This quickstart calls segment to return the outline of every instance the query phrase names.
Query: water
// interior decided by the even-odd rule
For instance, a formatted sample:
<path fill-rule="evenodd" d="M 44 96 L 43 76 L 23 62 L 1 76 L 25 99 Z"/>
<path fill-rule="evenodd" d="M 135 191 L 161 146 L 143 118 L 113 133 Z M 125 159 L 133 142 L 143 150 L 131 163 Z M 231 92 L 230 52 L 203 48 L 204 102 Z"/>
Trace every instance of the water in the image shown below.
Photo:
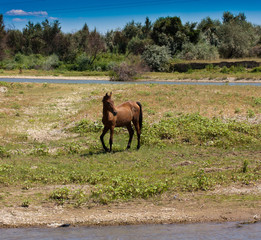
<path fill-rule="evenodd" d="M 5 229 L 0 229 L 0 240 L 29 240 L 33 239 L 50 240 L 70 240 L 138 240 L 177 240 L 181 239 L 192 240 L 198 240 L 202 239 L 207 240 L 209 239 L 214 240 L 240 240 L 250 240 L 261 240 L 261 223 L 250 224 L 228 223 L 220 223 L 222 224 L 214 223 L 202 224 L 180 224 L 158 225 L 119 226 L 99 227 L 80 227 L 58 228 L 27 228 Z"/>
<path fill-rule="evenodd" d="M 49 83 L 55 83 L 86 84 L 154 84 L 175 85 L 219 85 L 240 86 L 246 86 L 244 85 L 251 86 L 261 86 L 261 82 L 227 82 L 229 83 L 223 82 L 185 82 L 177 81 L 179 82 L 171 81 L 147 81 L 127 82 L 116 82 L 105 80 L 78 80 L 58 79 L 37 79 L 31 78 L 33 79 L 13 78 L 0 78 L 0 81 L 9 82 L 18 82 Z"/>

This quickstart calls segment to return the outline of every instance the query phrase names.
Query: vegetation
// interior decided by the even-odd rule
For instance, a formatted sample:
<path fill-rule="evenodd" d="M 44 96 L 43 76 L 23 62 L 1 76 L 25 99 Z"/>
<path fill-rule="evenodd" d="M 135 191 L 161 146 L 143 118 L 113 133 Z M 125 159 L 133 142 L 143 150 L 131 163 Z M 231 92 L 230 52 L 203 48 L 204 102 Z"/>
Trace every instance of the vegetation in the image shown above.
<path fill-rule="evenodd" d="M 98 204 L 107 204 L 114 201 L 126 201 L 134 199 L 149 199 L 166 195 L 180 194 L 191 192 L 213 190 L 216 186 L 243 185 L 253 185 L 260 182 L 261 176 L 260 154 L 261 150 L 260 99 L 261 91 L 260 87 L 220 86 L 158 85 L 154 84 L 142 85 L 131 84 L 119 85 L 94 85 L 11 83 L 1 82 L 0 87 L 7 89 L 0 96 L 1 109 L 0 114 L 0 133 L 2 137 L 0 149 L 0 182 L 1 192 L 0 205 L 8 206 L 15 204 L 26 207 L 47 202 L 60 205 L 91 206 Z M 129 151 L 125 151 L 128 140 L 127 129 L 117 129 L 115 136 L 114 152 L 107 154 L 103 151 L 99 138 L 103 127 L 101 122 L 102 112 L 101 100 L 104 92 L 113 91 L 115 105 L 127 100 L 136 100 L 142 103 L 144 111 L 144 127 L 142 131 L 142 145 L 139 151 L 135 151 L 136 138 L 133 139 L 133 146 Z M 46 190 L 40 193 L 30 194 L 36 186 Z M 18 195 L 9 194 L 12 188 L 20 189 L 22 193 Z"/>
<path fill-rule="evenodd" d="M 94 30 L 89 30 L 86 23 L 82 29 L 74 33 L 62 33 L 59 21 L 50 22 L 46 20 L 41 23 L 35 23 L 29 22 L 22 31 L 13 29 L 6 29 L 4 22 L 3 15 L 0 15 L 0 68 L 5 69 L 20 69 L 21 72 L 26 69 L 34 69 L 68 71 L 109 71 L 119 68 L 124 61 L 128 66 L 134 63 L 128 59 L 137 57 L 134 65 L 139 64 L 143 61 L 151 71 L 171 71 L 171 62 L 178 60 L 214 60 L 220 58 L 257 58 L 261 57 L 261 29 L 259 25 L 255 25 L 247 21 L 246 16 L 242 13 L 234 15 L 229 12 L 224 12 L 222 22 L 207 17 L 198 23 L 182 23 L 180 17 L 162 17 L 158 19 L 153 23 L 147 18 L 144 24 L 132 22 L 127 23 L 123 29 L 112 30 L 103 35 Z"/>

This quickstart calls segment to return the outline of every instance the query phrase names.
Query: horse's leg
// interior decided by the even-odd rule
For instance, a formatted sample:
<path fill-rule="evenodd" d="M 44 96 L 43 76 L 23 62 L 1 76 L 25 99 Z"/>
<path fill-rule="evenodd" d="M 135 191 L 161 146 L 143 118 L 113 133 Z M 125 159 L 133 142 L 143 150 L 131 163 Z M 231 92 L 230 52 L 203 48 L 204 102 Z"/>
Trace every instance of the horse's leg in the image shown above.
<path fill-rule="evenodd" d="M 137 149 L 141 148 L 140 147 L 140 140 L 141 130 L 139 124 L 139 122 L 137 121 L 133 121 L 133 123 L 135 127 L 137 134 L 137 141 L 138 139 Z"/>
<path fill-rule="evenodd" d="M 102 143 L 102 145 L 105 151 L 108 152 L 109 149 L 105 146 L 104 141 L 104 135 L 108 132 L 109 128 L 105 126 L 102 133 L 100 137 L 100 139 Z"/>
<path fill-rule="evenodd" d="M 110 137 L 109 141 L 110 147 L 110 153 L 112 150 L 113 139 L 114 131 L 114 127 L 113 125 L 110 129 Z"/>
<path fill-rule="evenodd" d="M 131 122 L 128 126 L 127 124 L 127 128 L 129 133 L 129 139 L 128 144 L 126 149 L 129 149 L 131 145 L 132 140 L 134 133 L 134 131 L 131 125 Z"/>

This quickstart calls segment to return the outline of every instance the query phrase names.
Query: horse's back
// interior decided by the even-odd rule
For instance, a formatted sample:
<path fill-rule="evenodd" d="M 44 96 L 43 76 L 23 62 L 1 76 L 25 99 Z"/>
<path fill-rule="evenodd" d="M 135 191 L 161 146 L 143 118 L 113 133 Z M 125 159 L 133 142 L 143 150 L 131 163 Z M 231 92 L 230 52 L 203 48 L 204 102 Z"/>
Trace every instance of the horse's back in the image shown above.
<path fill-rule="evenodd" d="M 117 121 L 116 126 L 125 126 L 129 124 L 135 117 L 136 119 L 137 112 L 138 114 L 139 107 L 136 102 L 130 101 L 128 101 L 121 104 L 116 107 L 117 111 Z"/>

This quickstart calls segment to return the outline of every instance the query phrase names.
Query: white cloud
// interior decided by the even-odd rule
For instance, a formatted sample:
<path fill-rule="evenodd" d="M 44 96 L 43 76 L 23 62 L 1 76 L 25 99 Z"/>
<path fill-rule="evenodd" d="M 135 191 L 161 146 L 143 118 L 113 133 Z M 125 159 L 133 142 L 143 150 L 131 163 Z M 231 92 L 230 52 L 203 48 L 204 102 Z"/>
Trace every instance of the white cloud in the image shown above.
<path fill-rule="evenodd" d="M 49 17 L 49 20 L 58 20 L 58 18 L 54 17 Z"/>
<path fill-rule="evenodd" d="M 15 19 L 12 19 L 12 21 L 17 22 L 23 22 L 27 20 L 25 19 L 17 18 L 13 18 Z"/>
<path fill-rule="evenodd" d="M 45 11 L 39 11 L 27 12 L 23 10 L 19 9 L 13 9 L 5 13 L 8 15 L 13 16 L 48 16 L 48 13 Z"/>

